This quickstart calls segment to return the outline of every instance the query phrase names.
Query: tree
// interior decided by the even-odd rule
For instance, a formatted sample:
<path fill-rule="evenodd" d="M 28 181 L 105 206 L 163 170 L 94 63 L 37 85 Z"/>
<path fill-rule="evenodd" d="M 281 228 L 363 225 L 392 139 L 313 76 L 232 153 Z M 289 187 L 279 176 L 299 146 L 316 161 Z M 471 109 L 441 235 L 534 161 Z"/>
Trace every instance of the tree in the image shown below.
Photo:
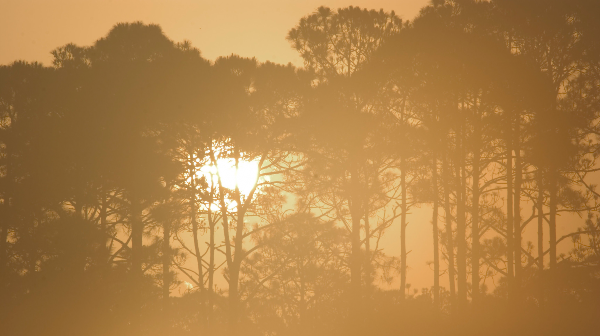
<path fill-rule="evenodd" d="M 319 143 L 318 147 L 309 147 L 309 151 L 304 150 L 312 164 L 325 168 L 314 173 L 336 182 L 337 186 L 327 187 L 332 198 L 330 204 L 336 208 L 338 219 L 344 221 L 343 217 L 347 210 L 352 224 L 348 225 L 352 249 L 350 256 L 351 286 L 350 294 L 353 312 L 351 319 L 358 324 L 361 294 L 362 255 L 361 220 L 369 217 L 370 209 L 363 208 L 370 196 L 366 193 L 364 177 L 360 174 L 367 166 L 365 162 L 365 150 L 372 143 L 373 129 L 365 126 L 373 124 L 373 118 L 369 114 L 369 102 L 356 91 L 358 82 L 356 74 L 370 59 L 373 54 L 386 38 L 397 33 L 402 27 L 401 21 L 394 13 L 390 13 L 364 10 L 357 7 L 349 7 L 335 11 L 321 6 L 315 13 L 301 19 L 298 25 L 289 32 L 288 39 L 304 60 L 306 67 L 314 73 L 319 83 L 303 117 L 305 129 L 312 130 L 306 133 L 307 141 Z"/>

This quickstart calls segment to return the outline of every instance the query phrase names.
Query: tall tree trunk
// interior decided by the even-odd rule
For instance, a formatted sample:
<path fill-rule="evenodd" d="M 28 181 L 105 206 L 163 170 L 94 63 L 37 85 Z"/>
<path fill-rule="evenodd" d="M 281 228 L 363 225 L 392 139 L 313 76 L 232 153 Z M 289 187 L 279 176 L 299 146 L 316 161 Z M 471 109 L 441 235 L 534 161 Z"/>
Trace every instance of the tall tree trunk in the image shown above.
<path fill-rule="evenodd" d="M 370 242 L 371 234 L 369 216 L 369 197 L 365 193 L 364 202 L 364 219 L 365 241 L 365 250 L 364 271 L 366 278 L 365 283 L 367 290 L 371 290 L 373 283 L 373 271 L 371 265 L 371 257 Z M 365 170 L 365 176 L 367 176 L 367 172 Z"/>
<path fill-rule="evenodd" d="M 233 256 L 229 228 L 229 219 L 227 207 L 225 200 L 225 194 L 220 174 L 218 169 L 216 169 L 219 192 L 219 205 L 221 211 L 224 235 L 225 253 L 228 275 L 229 290 L 228 297 L 230 307 L 229 308 L 229 328 L 231 335 L 235 336 L 237 332 L 237 280 L 238 282 L 236 267 Z M 214 151 L 211 146 L 209 153 L 212 165 L 217 168 L 217 161 Z"/>
<path fill-rule="evenodd" d="M 242 259 L 243 259 L 243 249 L 242 247 L 243 243 L 244 213 L 238 213 L 238 217 L 237 224 L 235 242 L 235 250 L 233 266 L 230 272 L 230 281 L 229 285 L 230 289 L 230 301 L 232 313 L 232 319 L 235 324 L 239 323 L 240 313 L 239 281 L 239 277 Z"/>
<path fill-rule="evenodd" d="M 457 285 L 458 303 L 459 311 L 464 312 L 466 308 L 467 300 L 467 276 L 466 271 L 467 257 L 466 252 L 467 248 L 466 233 L 466 217 L 465 210 L 466 194 L 464 148 L 464 136 L 462 128 L 458 134 L 457 144 L 458 153 L 456 169 L 457 187 L 456 196 L 457 194 L 457 272 L 458 278 Z"/>
<path fill-rule="evenodd" d="M 544 212 L 544 196 L 543 179 L 543 175 L 542 171 L 540 167 L 538 167 L 537 172 L 537 181 L 538 195 L 537 199 L 538 223 L 538 276 L 539 279 L 538 298 L 540 309 L 543 305 L 544 301 L 544 279 L 543 275 L 544 271 L 544 245 L 543 234 Z"/>
<path fill-rule="evenodd" d="M 198 272 L 198 285 L 200 290 L 201 296 L 204 295 L 204 275 L 203 270 L 202 257 L 199 244 L 198 230 L 199 230 L 197 219 L 197 207 L 195 199 L 195 188 L 193 193 L 190 197 L 190 215 L 192 226 L 194 246 L 196 257 L 197 266 Z"/>
<path fill-rule="evenodd" d="M 238 217 L 236 223 L 236 235 L 234 238 L 234 253 L 232 262 L 229 268 L 229 315 L 231 331 L 233 335 L 238 335 L 240 331 L 239 329 L 240 315 L 241 313 L 240 308 L 239 285 L 239 279 L 241 264 L 243 257 L 243 239 L 244 217 L 243 210 L 238 210 Z M 242 206 L 238 203 L 238 209 Z"/>
<path fill-rule="evenodd" d="M 350 207 L 352 221 L 351 244 L 351 258 L 350 262 L 351 278 L 351 313 L 351 317 L 355 323 L 358 323 L 362 292 L 361 294 L 361 245 L 360 238 L 361 224 L 360 222 L 362 217 L 360 195 L 360 185 L 358 173 L 358 169 L 354 168 L 351 173 L 351 183 L 352 187 Z"/>
<path fill-rule="evenodd" d="M 558 195 L 557 176 L 558 175 L 556 171 L 551 171 L 548 181 L 549 183 L 549 241 L 550 249 L 549 253 L 550 265 L 550 270 L 554 271 L 556 269 L 557 261 L 556 233 L 556 221 L 557 199 Z"/>
<path fill-rule="evenodd" d="M 0 235 L 0 298 L 2 298 L 4 293 L 4 285 L 7 280 L 6 278 L 7 274 L 8 266 L 8 238 L 10 227 L 11 209 L 9 203 L 9 197 L 5 196 L 3 200 L 5 201 L 2 205 L 4 212 L 0 220 L 0 225 L 1 230 Z"/>
<path fill-rule="evenodd" d="M 165 328 L 166 336 L 170 334 L 170 289 L 171 281 L 170 272 L 171 258 L 170 245 L 171 227 L 170 223 L 166 222 L 163 225 L 163 232 L 162 255 L 163 286 L 162 290 L 163 298 L 163 314 L 165 321 Z"/>
<path fill-rule="evenodd" d="M 514 226 L 513 205 L 513 178 L 512 141 L 511 131 L 512 125 L 508 119 L 507 122 L 506 147 L 506 173 L 507 187 L 506 191 L 507 199 L 507 228 L 506 232 L 507 250 L 507 266 L 508 294 L 511 301 L 514 296 L 514 262 L 513 257 L 514 253 L 514 240 L 513 242 L 514 233 L 513 224 Z"/>
<path fill-rule="evenodd" d="M 230 313 L 230 322 L 233 329 L 233 335 L 238 335 L 240 332 L 239 328 L 240 314 L 239 279 L 241 264 L 244 252 L 243 247 L 244 222 L 245 212 L 244 205 L 241 200 L 241 194 L 237 183 L 233 192 L 237 208 L 236 229 L 236 234 L 234 238 L 234 250 L 233 261 L 229 271 L 229 291 Z M 235 155 L 235 171 L 239 171 L 239 164 L 240 154 L 236 150 Z"/>
<path fill-rule="evenodd" d="M 11 294 L 6 290 L 8 280 L 9 282 L 8 273 L 8 238 L 10 227 L 10 223 L 9 219 L 11 209 L 8 205 L 8 197 L 4 197 L 4 204 L 2 205 L 4 213 L 0 218 L 0 230 L 1 228 L 0 235 L 0 302 L 6 302 L 7 295 Z M 0 311 L 4 311 L 3 310 L 0 306 Z M 4 307 L 8 306 L 5 303 Z"/>
<path fill-rule="evenodd" d="M 208 206 L 209 237 L 209 256 L 208 279 L 208 298 L 207 317 L 209 330 L 212 330 L 213 315 L 214 301 L 214 283 L 215 243 L 215 223 L 213 217 L 211 206 L 212 206 L 212 201 Z"/>
<path fill-rule="evenodd" d="M 520 298 L 522 273 L 521 256 L 522 255 L 521 248 L 521 232 L 522 234 L 521 225 L 520 202 L 522 178 L 522 166 L 520 140 L 520 119 L 517 115 L 515 129 L 515 141 L 514 145 L 515 157 L 515 172 L 514 195 L 514 248 L 515 276 L 514 281 L 515 289 L 515 293 L 517 300 Z"/>
<path fill-rule="evenodd" d="M 479 266 L 480 256 L 479 252 L 480 248 L 479 215 L 479 208 L 480 190 L 479 186 L 480 168 L 480 154 L 481 156 L 479 145 L 480 138 L 479 131 L 476 131 L 474 135 L 474 144 L 472 170 L 472 249 L 471 263 L 472 273 L 472 300 L 474 304 L 478 304 L 480 291 L 479 290 L 480 277 L 479 272 Z"/>
<path fill-rule="evenodd" d="M 406 225 L 407 227 L 406 218 L 407 207 L 406 190 L 406 172 L 405 166 L 404 157 L 400 157 L 401 181 L 401 231 L 400 235 L 401 253 L 401 277 L 400 298 L 404 300 L 406 293 L 406 278 L 407 266 L 406 262 L 407 257 L 406 248 Z"/>
<path fill-rule="evenodd" d="M 437 159 L 435 150 L 432 155 L 432 187 L 434 196 L 433 201 L 433 209 L 432 220 L 433 232 L 434 264 L 434 290 L 433 297 L 434 305 L 438 310 L 440 306 L 439 293 L 439 273 L 440 275 L 439 266 L 439 244 L 438 221 L 439 193 L 437 181 L 438 168 L 437 165 Z"/>
<path fill-rule="evenodd" d="M 197 169 L 195 159 L 194 149 L 192 149 L 187 152 L 192 153 L 188 162 L 188 174 L 190 177 L 190 190 L 188 198 L 190 212 L 189 216 L 192 226 L 192 230 L 194 246 L 194 252 L 196 256 L 196 260 L 198 272 L 198 284 L 201 296 L 204 296 L 204 277 L 202 259 L 199 243 L 198 232 L 199 229 L 197 219 L 198 210 L 196 196 L 197 198 L 197 186 L 196 181 Z"/>
<path fill-rule="evenodd" d="M 8 241 L 9 225 L 7 216 L 5 214 L 1 220 L 2 222 L 0 236 L 0 277 L 6 274 L 7 262 L 7 253 Z M 7 210 L 4 210 L 7 212 L 11 210 L 6 205 Z"/>
<path fill-rule="evenodd" d="M 230 276 L 229 279 L 229 291 L 228 295 L 229 305 L 229 318 L 230 328 L 231 334 L 237 336 L 239 331 L 238 329 L 239 319 L 239 302 L 239 294 L 238 290 L 239 280 L 239 268 L 238 261 L 234 261 L 229 271 Z"/>
<path fill-rule="evenodd" d="M 444 191 L 444 206 L 446 226 L 446 241 L 448 257 L 448 269 L 450 292 L 450 299 L 453 307 L 454 306 L 456 297 L 455 275 L 454 252 L 452 220 L 450 197 L 451 192 L 449 182 L 451 175 L 447 156 L 443 156 L 443 162 L 442 160 L 444 178 L 442 179 Z"/>
<path fill-rule="evenodd" d="M 299 291 L 300 300 L 298 309 L 300 332 L 301 335 L 306 334 L 308 331 L 307 314 L 308 308 L 307 308 L 305 276 L 304 265 L 304 261 L 302 257 L 299 257 L 297 263 L 297 267 L 299 279 Z"/>
<path fill-rule="evenodd" d="M 109 239 L 107 219 L 107 214 L 108 202 L 107 200 L 108 194 L 103 187 L 100 194 L 101 199 L 100 210 L 100 224 L 101 232 L 104 236 L 102 250 L 103 248 L 104 265 L 104 269 L 107 270 L 110 266 L 108 262 L 107 262 L 110 257 L 110 252 L 108 243 Z"/>
<path fill-rule="evenodd" d="M 4 187 L 3 203 L 1 206 L 2 211 L 0 211 L 0 300 L 4 303 L 5 295 L 10 294 L 6 292 L 6 284 L 8 280 L 8 263 L 9 255 L 8 251 L 9 245 L 9 233 L 11 226 L 16 224 L 11 221 L 15 220 L 11 206 L 11 195 L 13 195 L 14 186 L 13 175 L 12 173 L 13 169 L 12 164 L 13 160 L 12 153 L 12 146 L 9 141 L 4 140 L 5 149 L 4 158 L 4 167 L 5 169 L 3 179 Z M 9 117 L 9 125 L 13 125 L 14 119 L 13 117 Z"/>
<path fill-rule="evenodd" d="M 139 199 L 133 192 L 130 200 L 131 204 L 130 212 L 132 249 L 131 252 L 131 289 L 133 298 L 132 303 L 132 314 L 133 320 L 131 324 L 133 331 L 140 333 L 141 331 L 141 316 L 142 294 L 143 273 L 142 266 L 143 231 L 142 212 L 143 211 L 141 203 Z"/>

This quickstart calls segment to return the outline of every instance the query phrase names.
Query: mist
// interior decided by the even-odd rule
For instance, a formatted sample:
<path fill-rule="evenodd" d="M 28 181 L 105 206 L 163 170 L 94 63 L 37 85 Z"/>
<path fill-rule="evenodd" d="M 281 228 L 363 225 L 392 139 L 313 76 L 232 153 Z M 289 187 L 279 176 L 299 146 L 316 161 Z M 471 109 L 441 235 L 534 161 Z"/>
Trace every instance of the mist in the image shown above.
<path fill-rule="evenodd" d="M 50 64 L 20 60 L 0 66 L 0 335 L 127 335 L 131 336 L 228 335 L 551 335 L 594 334 L 600 326 L 600 195 L 598 190 L 600 139 L 600 5 L 591 0 L 453 0 L 433 0 L 408 21 L 404 13 L 360 7 L 318 7 L 289 24 L 285 41 L 299 62 L 283 64 L 235 54 L 207 58 L 190 40 L 176 41 L 165 33 L 160 22 L 120 21 L 89 45 L 69 43 L 52 48 Z M 272 51 L 272 60 L 287 58 Z"/>

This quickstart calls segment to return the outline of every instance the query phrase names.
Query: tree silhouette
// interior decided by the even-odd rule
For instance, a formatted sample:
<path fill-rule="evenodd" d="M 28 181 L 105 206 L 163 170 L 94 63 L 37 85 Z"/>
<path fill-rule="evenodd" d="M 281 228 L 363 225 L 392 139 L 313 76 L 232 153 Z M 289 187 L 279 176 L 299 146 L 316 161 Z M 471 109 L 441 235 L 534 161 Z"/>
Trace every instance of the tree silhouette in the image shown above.
<path fill-rule="evenodd" d="M 321 7 L 301 19 L 286 37 L 305 62 L 303 69 L 232 55 L 209 61 L 188 41 L 174 43 L 157 24 L 119 23 L 89 47 L 69 43 L 53 50 L 52 67 L 20 61 L 0 67 L 0 327 L 6 335 L 192 335 L 317 335 L 400 334 L 438 335 L 489 334 L 592 334 L 597 328 L 599 288 L 599 234 L 597 172 L 600 99 L 599 8 L 594 1 L 441 0 L 424 7 L 413 21 L 402 22 L 395 13 L 351 7 L 336 9 Z M 420 246 L 421 214 L 431 210 L 432 288 L 411 287 L 409 266 L 418 265 L 408 246 Z M 389 253 L 398 247 L 398 258 Z"/>
<path fill-rule="evenodd" d="M 325 194 L 331 193 L 328 203 L 335 208 L 339 216 L 344 216 L 347 210 L 352 224 L 347 226 L 350 232 L 352 249 L 350 259 L 351 281 L 351 302 L 353 320 L 358 322 L 361 297 L 362 252 L 361 219 L 368 221 L 370 210 L 364 207 L 370 197 L 366 192 L 365 177 L 361 177 L 361 171 L 367 170 L 365 149 L 370 146 L 375 125 L 372 116 L 368 114 L 369 104 L 368 100 L 358 94 L 360 77 L 356 75 L 387 37 L 397 33 L 401 27 L 401 20 L 393 13 L 370 11 L 354 7 L 350 7 L 333 11 L 325 7 L 320 7 L 315 13 L 300 20 L 299 24 L 289 32 L 288 39 L 304 59 L 306 67 L 315 73 L 320 84 L 317 88 L 304 117 L 305 127 L 310 130 L 306 135 L 311 141 L 319 143 L 320 147 L 313 147 L 309 155 L 313 157 L 311 165 L 322 166 L 314 174 L 339 184 Z"/>

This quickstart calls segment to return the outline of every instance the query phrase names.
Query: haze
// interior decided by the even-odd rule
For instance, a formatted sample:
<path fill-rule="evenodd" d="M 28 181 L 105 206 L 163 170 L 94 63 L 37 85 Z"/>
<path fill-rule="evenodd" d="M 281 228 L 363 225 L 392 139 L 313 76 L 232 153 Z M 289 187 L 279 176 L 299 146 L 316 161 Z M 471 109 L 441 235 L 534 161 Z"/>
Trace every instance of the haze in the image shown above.
<path fill-rule="evenodd" d="M 600 165 L 600 6 L 593 0 L 529 0 L 331 1 L 0 1 L 0 198 L 0 333 L 8 335 L 246 336 L 363 335 L 546 335 L 593 334 L 600 326 Z"/>
<path fill-rule="evenodd" d="M 290 62 L 301 66 L 301 59 L 285 39 L 288 32 L 301 17 L 321 6 L 336 8 L 352 5 L 377 9 L 394 10 L 402 19 L 412 19 L 428 1 L 420 0 L 331 1 L 258 0 L 254 1 L 158 0 L 0 0 L 0 60 L 0 64 L 7 64 L 16 60 L 37 61 L 49 64 L 52 58 L 50 51 L 60 45 L 71 43 L 82 45 L 90 45 L 100 36 L 104 35 L 115 23 L 140 21 L 160 24 L 167 36 L 176 41 L 188 40 L 201 51 L 204 57 L 213 60 L 220 56 L 235 54 L 246 57 L 255 57 L 259 60 L 286 64 Z"/>

